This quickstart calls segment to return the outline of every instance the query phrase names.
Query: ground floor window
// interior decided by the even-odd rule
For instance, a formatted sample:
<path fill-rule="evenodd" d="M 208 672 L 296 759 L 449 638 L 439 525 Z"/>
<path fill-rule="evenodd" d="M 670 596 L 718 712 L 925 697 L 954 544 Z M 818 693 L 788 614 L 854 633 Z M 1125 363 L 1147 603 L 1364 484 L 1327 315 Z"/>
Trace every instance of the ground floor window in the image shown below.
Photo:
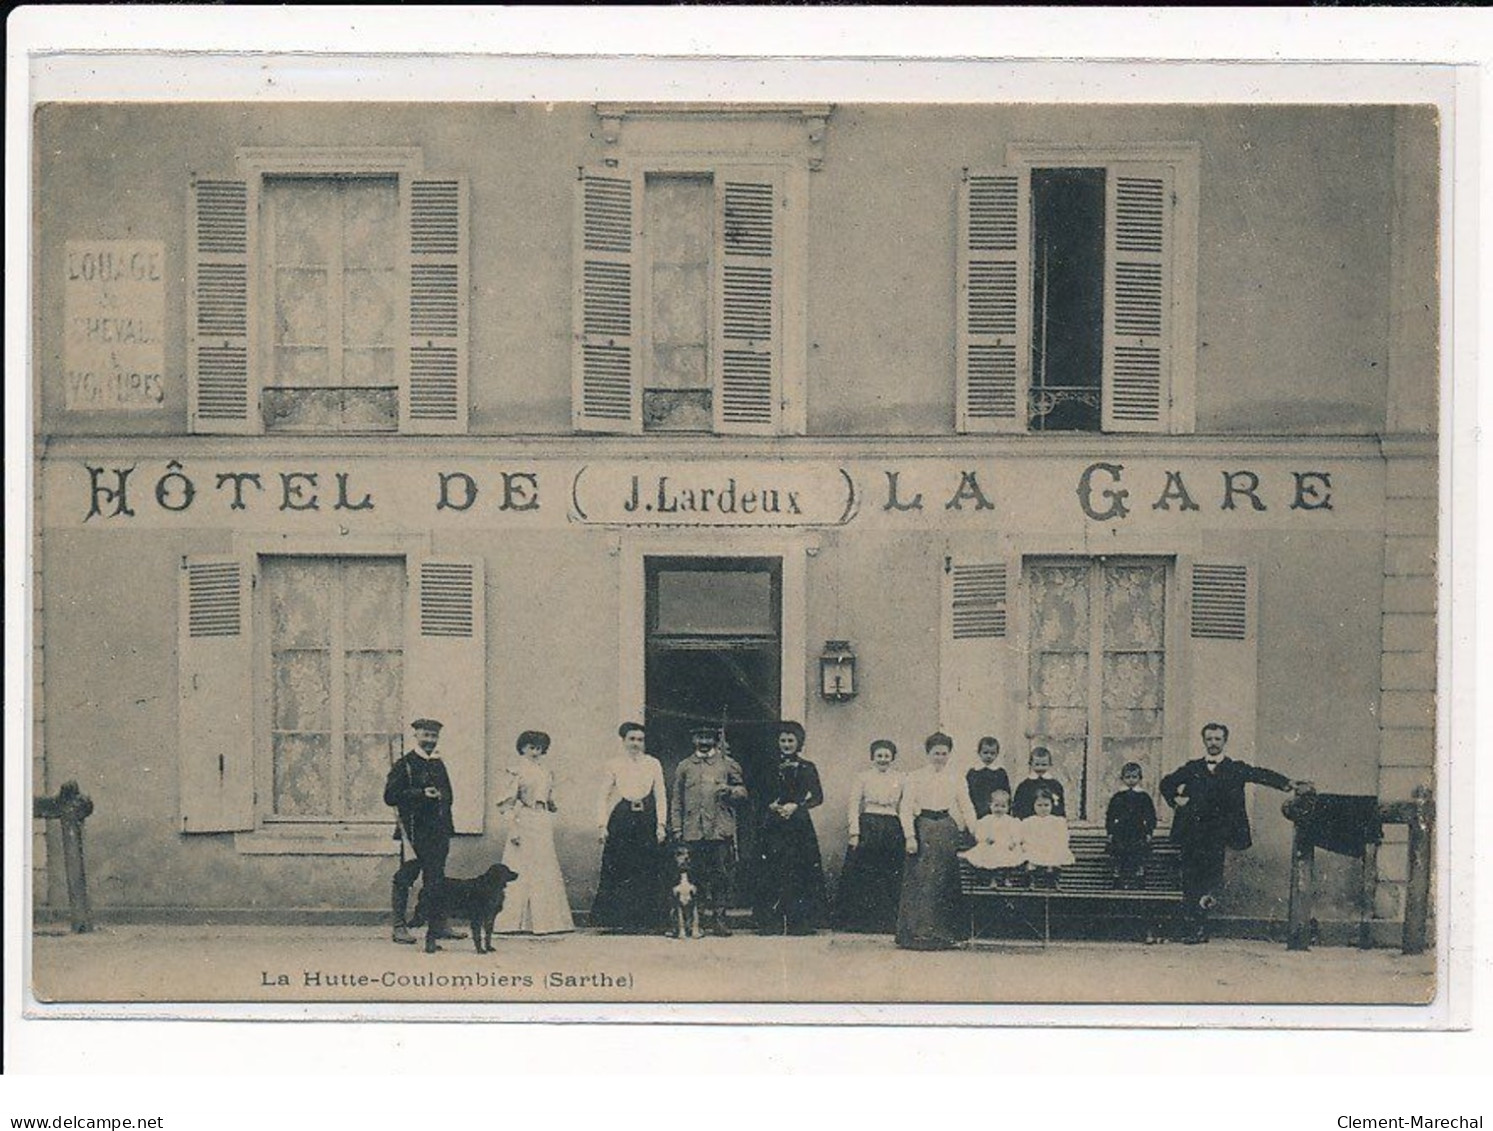
<path fill-rule="evenodd" d="M 390 763 L 400 756 L 405 670 L 405 561 L 399 557 L 273 556 L 260 559 L 268 644 L 269 683 L 268 783 L 266 821 L 388 821 L 381 790 Z"/>
<path fill-rule="evenodd" d="M 1028 632 L 1027 731 L 1031 745 L 1045 745 L 1053 752 L 1055 770 L 1067 789 L 1069 820 L 1102 821 L 1108 796 L 1119 787 L 1119 770 L 1126 761 L 1141 764 L 1147 788 L 1153 792 L 1162 772 L 1165 713 L 1167 600 L 1171 566 L 1166 558 L 1103 559 L 1027 558 L 1023 566 Z"/>

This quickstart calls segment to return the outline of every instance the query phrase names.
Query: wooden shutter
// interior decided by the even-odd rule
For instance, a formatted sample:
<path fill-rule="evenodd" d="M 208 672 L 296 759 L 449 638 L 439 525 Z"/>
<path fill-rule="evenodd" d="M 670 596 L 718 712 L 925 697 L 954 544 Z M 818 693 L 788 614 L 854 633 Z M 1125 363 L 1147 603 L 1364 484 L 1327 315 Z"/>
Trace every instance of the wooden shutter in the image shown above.
<path fill-rule="evenodd" d="M 607 168 L 581 171 L 576 198 L 573 323 L 573 425 L 579 431 L 634 433 L 642 431 L 641 364 L 641 303 L 638 266 L 638 219 L 642 209 L 641 179 L 632 172 Z"/>
<path fill-rule="evenodd" d="M 486 704 L 485 595 L 483 561 L 427 558 L 414 560 L 406 670 L 406 722 L 418 717 L 432 717 L 444 723 L 438 750 L 452 779 L 454 795 L 453 814 L 457 833 L 482 833 L 486 808 Z"/>
<path fill-rule="evenodd" d="M 782 293 L 783 187 L 776 169 L 736 169 L 718 172 L 715 183 L 716 209 L 716 259 L 714 296 L 715 388 L 713 399 L 714 427 L 718 433 L 772 435 L 779 430 L 782 395 Z"/>
<path fill-rule="evenodd" d="M 228 557 L 191 557 L 184 560 L 181 573 L 179 607 L 179 774 L 181 829 L 188 834 L 251 830 L 254 826 L 252 650 L 250 635 L 250 568 L 240 559 Z"/>
<path fill-rule="evenodd" d="M 199 178 L 191 181 L 188 244 L 188 388 L 190 428 L 193 432 L 223 434 L 258 433 L 261 427 L 252 368 L 251 325 L 250 248 L 254 246 L 254 217 L 247 181 Z"/>
<path fill-rule="evenodd" d="M 458 434 L 466 432 L 469 400 L 468 381 L 468 197 L 465 179 L 458 177 L 422 177 L 409 182 L 409 350 L 407 387 L 401 401 L 401 431 L 417 434 Z"/>
<path fill-rule="evenodd" d="M 1025 432 L 1028 426 L 1027 397 L 1031 366 L 1031 300 L 1029 170 L 1005 169 L 968 175 L 960 187 L 957 298 L 957 427 L 960 432 Z"/>
<path fill-rule="evenodd" d="M 1102 428 L 1107 431 L 1166 432 L 1170 407 L 1171 259 L 1173 200 L 1172 173 L 1167 166 L 1121 165 L 1109 169 L 1106 209 Z"/>
<path fill-rule="evenodd" d="M 1016 742 L 1023 732 L 1017 676 L 1019 668 L 1012 611 L 1020 566 L 1017 558 L 949 555 L 943 562 L 940 675 L 940 727 L 955 738 L 957 758 L 973 757 L 978 738 L 985 733 L 995 734 L 1005 746 Z"/>
<path fill-rule="evenodd" d="M 1184 618 L 1186 624 L 1190 681 L 1190 715 L 1186 744 L 1187 757 L 1196 756 L 1203 724 L 1214 721 L 1224 723 L 1230 729 L 1229 755 L 1247 760 L 1254 756 L 1255 721 L 1257 698 L 1257 606 L 1255 571 L 1241 562 L 1195 561 L 1187 569 Z"/>

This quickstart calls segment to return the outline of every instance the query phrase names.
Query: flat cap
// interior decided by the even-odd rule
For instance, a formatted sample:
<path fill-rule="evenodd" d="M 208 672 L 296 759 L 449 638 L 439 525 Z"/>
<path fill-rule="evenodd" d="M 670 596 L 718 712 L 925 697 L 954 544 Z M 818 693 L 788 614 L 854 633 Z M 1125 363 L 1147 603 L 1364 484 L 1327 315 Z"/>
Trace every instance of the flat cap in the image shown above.
<path fill-rule="evenodd" d="M 420 718 L 414 720 L 412 724 L 412 729 L 417 730 L 424 730 L 436 732 L 440 732 L 444 725 L 439 721 L 427 718 Z"/>

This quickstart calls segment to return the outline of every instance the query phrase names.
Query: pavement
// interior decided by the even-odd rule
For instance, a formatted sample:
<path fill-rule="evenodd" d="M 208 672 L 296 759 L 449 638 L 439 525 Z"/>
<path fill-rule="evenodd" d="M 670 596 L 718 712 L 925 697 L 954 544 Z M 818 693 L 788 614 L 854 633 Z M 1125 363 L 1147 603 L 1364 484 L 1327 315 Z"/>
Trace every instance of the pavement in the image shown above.
<path fill-rule="evenodd" d="M 477 954 L 471 941 L 447 941 L 436 955 L 390 942 L 386 929 L 368 926 L 104 925 L 78 936 L 59 926 L 37 927 L 30 953 L 31 984 L 38 1004 L 115 1003 L 460 1003 L 471 1005 L 582 1003 L 988 1003 L 1417 1005 L 1429 1002 L 1435 991 L 1435 955 L 1403 956 L 1397 950 L 1318 946 L 1307 952 L 1288 952 L 1282 943 L 1218 938 L 1205 945 L 1019 940 L 979 941 L 948 953 L 897 950 L 889 937 L 826 933 L 806 937 L 767 937 L 741 932 L 730 938 L 616 937 L 585 931 L 546 937 L 496 936 L 493 953 Z"/>

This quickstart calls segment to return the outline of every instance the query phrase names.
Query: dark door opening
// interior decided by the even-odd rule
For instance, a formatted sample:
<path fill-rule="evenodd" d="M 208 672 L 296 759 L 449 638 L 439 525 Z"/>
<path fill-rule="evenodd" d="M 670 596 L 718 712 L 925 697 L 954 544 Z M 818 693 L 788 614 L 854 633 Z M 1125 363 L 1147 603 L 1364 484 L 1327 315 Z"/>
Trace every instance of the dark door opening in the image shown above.
<path fill-rule="evenodd" d="M 690 730 L 706 724 L 722 729 L 731 756 L 741 765 L 750 797 L 738 812 L 738 845 L 741 859 L 736 886 L 736 903 L 746 906 L 757 883 L 754 867 L 760 800 L 776 758 L 774 726 L 781 711 L 781 562 L 775 558 L 649 558 L 645 559 L 647 636 L 645 664 L 646 718 L 649 751 L 662 762 L 671 792 L 675 767 L 691 753 Z"/>

